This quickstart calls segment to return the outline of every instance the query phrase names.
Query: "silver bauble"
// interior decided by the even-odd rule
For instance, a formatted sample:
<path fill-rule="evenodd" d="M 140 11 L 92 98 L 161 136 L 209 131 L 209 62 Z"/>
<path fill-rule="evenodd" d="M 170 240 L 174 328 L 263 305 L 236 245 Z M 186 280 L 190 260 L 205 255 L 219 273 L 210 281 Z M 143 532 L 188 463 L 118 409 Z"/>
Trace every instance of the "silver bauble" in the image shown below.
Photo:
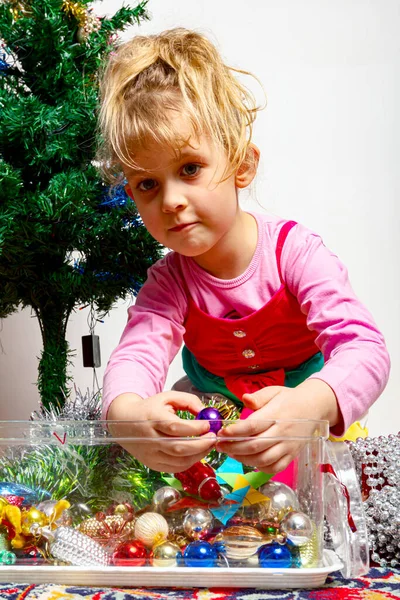
<path fill-rule="evenodd" d="M 183 529 L 186 535 L 194 539 L 198 540 L 203 538 L 210 533 L 213 525 L 213 516 L 210 510 L 199 508 L 190 508 L 185 513 L 183 520 Z"/>
<path fill-rule="evenodd" d="M 301 546 L 310 541 L 313 535 L 313 525 L 311 520 L 305 513 L 294 511 L 287 514 L 282 520 L 280 525 L 281 529 L 286 535 L 289 540 L 296 546 Z"/>
<path fill-rule="evenodd" d="M 299 504 L 297 496 L 293 489 L 283 483 L 270 480 L 262 486 L 260 487 L 259 492 L 264 495 L 270 498 L 271 503 L 270 507 L 272 511 L 289 510 L 287 509 L 295 510 L 299 510 Z"/>
<path fill-rule="evenodd" d="M 162 513 L 166 512 L 167 509 L 181 499 L 181 493 L 176 489 L 170 486 L 165 486 L 158 489 L 155 493 L 152 500 L 153 509 L 157 512 Z"/>

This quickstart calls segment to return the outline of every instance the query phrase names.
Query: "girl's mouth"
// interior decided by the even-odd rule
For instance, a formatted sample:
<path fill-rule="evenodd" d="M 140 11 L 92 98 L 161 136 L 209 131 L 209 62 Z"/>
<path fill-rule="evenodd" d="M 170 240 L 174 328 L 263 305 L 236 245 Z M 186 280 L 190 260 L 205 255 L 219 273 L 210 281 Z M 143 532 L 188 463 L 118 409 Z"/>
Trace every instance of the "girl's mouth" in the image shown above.
<path fill-rule="evenodd" d="M 170 228 L 170 231 L 175 232 L 179 232 L 185 229 L 187 229 L 197 224 L 195 223 L 197 222 L 193 222 L 191 223 L 185 223 L 177 225 L 174 227 Z"/>

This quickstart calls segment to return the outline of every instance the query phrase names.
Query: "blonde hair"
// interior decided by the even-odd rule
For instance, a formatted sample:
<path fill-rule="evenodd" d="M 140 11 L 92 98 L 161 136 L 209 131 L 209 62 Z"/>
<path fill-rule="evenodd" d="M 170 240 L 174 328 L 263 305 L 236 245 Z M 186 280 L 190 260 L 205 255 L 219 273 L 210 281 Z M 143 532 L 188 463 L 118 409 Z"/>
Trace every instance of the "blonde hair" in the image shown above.
<path fill-rule="evenodd" d="M 207 134 L 217 146 L 225 150 L 233 173 L 249 159 L 248 149 L 252 135 L 252 128 L 258 109 L 254 96 L 247 88 L 240 83 L 234 73 L 252 75 L 248 72 L 226 66 L 214 45 L 204 35 L 178 27 L 157 35 L 137 36 L 120 46 L 110 59 L 101 78 L 100 93 L 101 101 L 99 124 L 101 141 L 98 156 L 103 173 L 111 183 L 118 183 L 123 179 L 122 164 L 137 168 L 134 159 L 134 150 L 145 147 L 149 141 L 169 146 L 176 151 L 190 141 L 179 138 L 173 126 L 173 120 L 168 118 L 168 111 L 179 111 L 188 116 L 194 138 L 199 139 L 202 134 Z"/>

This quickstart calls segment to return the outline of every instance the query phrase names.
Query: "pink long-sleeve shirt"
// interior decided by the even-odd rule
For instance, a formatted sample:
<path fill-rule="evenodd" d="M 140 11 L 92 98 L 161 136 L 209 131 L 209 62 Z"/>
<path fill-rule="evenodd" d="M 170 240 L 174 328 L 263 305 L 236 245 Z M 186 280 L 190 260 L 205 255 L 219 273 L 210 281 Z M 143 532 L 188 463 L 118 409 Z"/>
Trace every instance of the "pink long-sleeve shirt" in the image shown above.
<path fill-rule="evenodd" d="M 275 216 L 252 213 L 258 223 L 258 239 L 255 252 L 247 269 L 238 277 L 228 280 L 219 279 L 204 271 L 193 259 L 171 252 L 149 269 L 148 278 L 138 295 L 136 303 L 128 309 L 128 321 L 118 346 L 112 353 L 104 376 L 103 393 L 103 419 L 115 397 L 123 393 L 132 392 L 144 398 L 163 391 L 169 365 L 181 347 L 185 330 L 184 323 L 188 308 L 187 288 L 197 306 L 210 315 L 221 318 L 233 312 L 242 318 L 259 309 L 268 302 L 281 285 L 276 262 L 275 252 L 278 235 L 284 220 Z M 325 363 L 321 371 L 311 376 L 325 381 L 334 391 L 343 417 L 344 430 L 363 415 L 383 391 L 389 377 L 390 361 L 383 337 L 370 314 L 354 293 L 349 282 L 347 270 L 335 254 L 325 247 L 320 237 L 298 223 L 288 234 L 281 256 L 281 272 L 290 292 L 297 298 L 302 310 L 307 316 L 307 326 L 317 333 L 316 344 L 323 354 Z M 335 428 L 334 435 L 344 433 Z M 205 330 L 204 335 L 211 337 L 211 332 Z M 184 275 L 186 286 L 181 282 Z"/>

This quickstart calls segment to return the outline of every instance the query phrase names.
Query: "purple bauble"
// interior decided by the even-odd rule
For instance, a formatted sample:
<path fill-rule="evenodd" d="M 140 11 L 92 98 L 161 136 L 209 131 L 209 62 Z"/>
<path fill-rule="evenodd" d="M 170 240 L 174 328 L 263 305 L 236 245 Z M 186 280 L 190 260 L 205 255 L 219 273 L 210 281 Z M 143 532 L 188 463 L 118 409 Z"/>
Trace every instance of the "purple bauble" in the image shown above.
<path fill-rule="evenodd" d="M 210 424 L 210 431 L 216 433 L 221 429 L 222 425 L 223 418 L 220 412 L 216 409 L 212 407 L 208 407 L 201 410 L 196 417 L 197 420 L 208 420 Z"/>

